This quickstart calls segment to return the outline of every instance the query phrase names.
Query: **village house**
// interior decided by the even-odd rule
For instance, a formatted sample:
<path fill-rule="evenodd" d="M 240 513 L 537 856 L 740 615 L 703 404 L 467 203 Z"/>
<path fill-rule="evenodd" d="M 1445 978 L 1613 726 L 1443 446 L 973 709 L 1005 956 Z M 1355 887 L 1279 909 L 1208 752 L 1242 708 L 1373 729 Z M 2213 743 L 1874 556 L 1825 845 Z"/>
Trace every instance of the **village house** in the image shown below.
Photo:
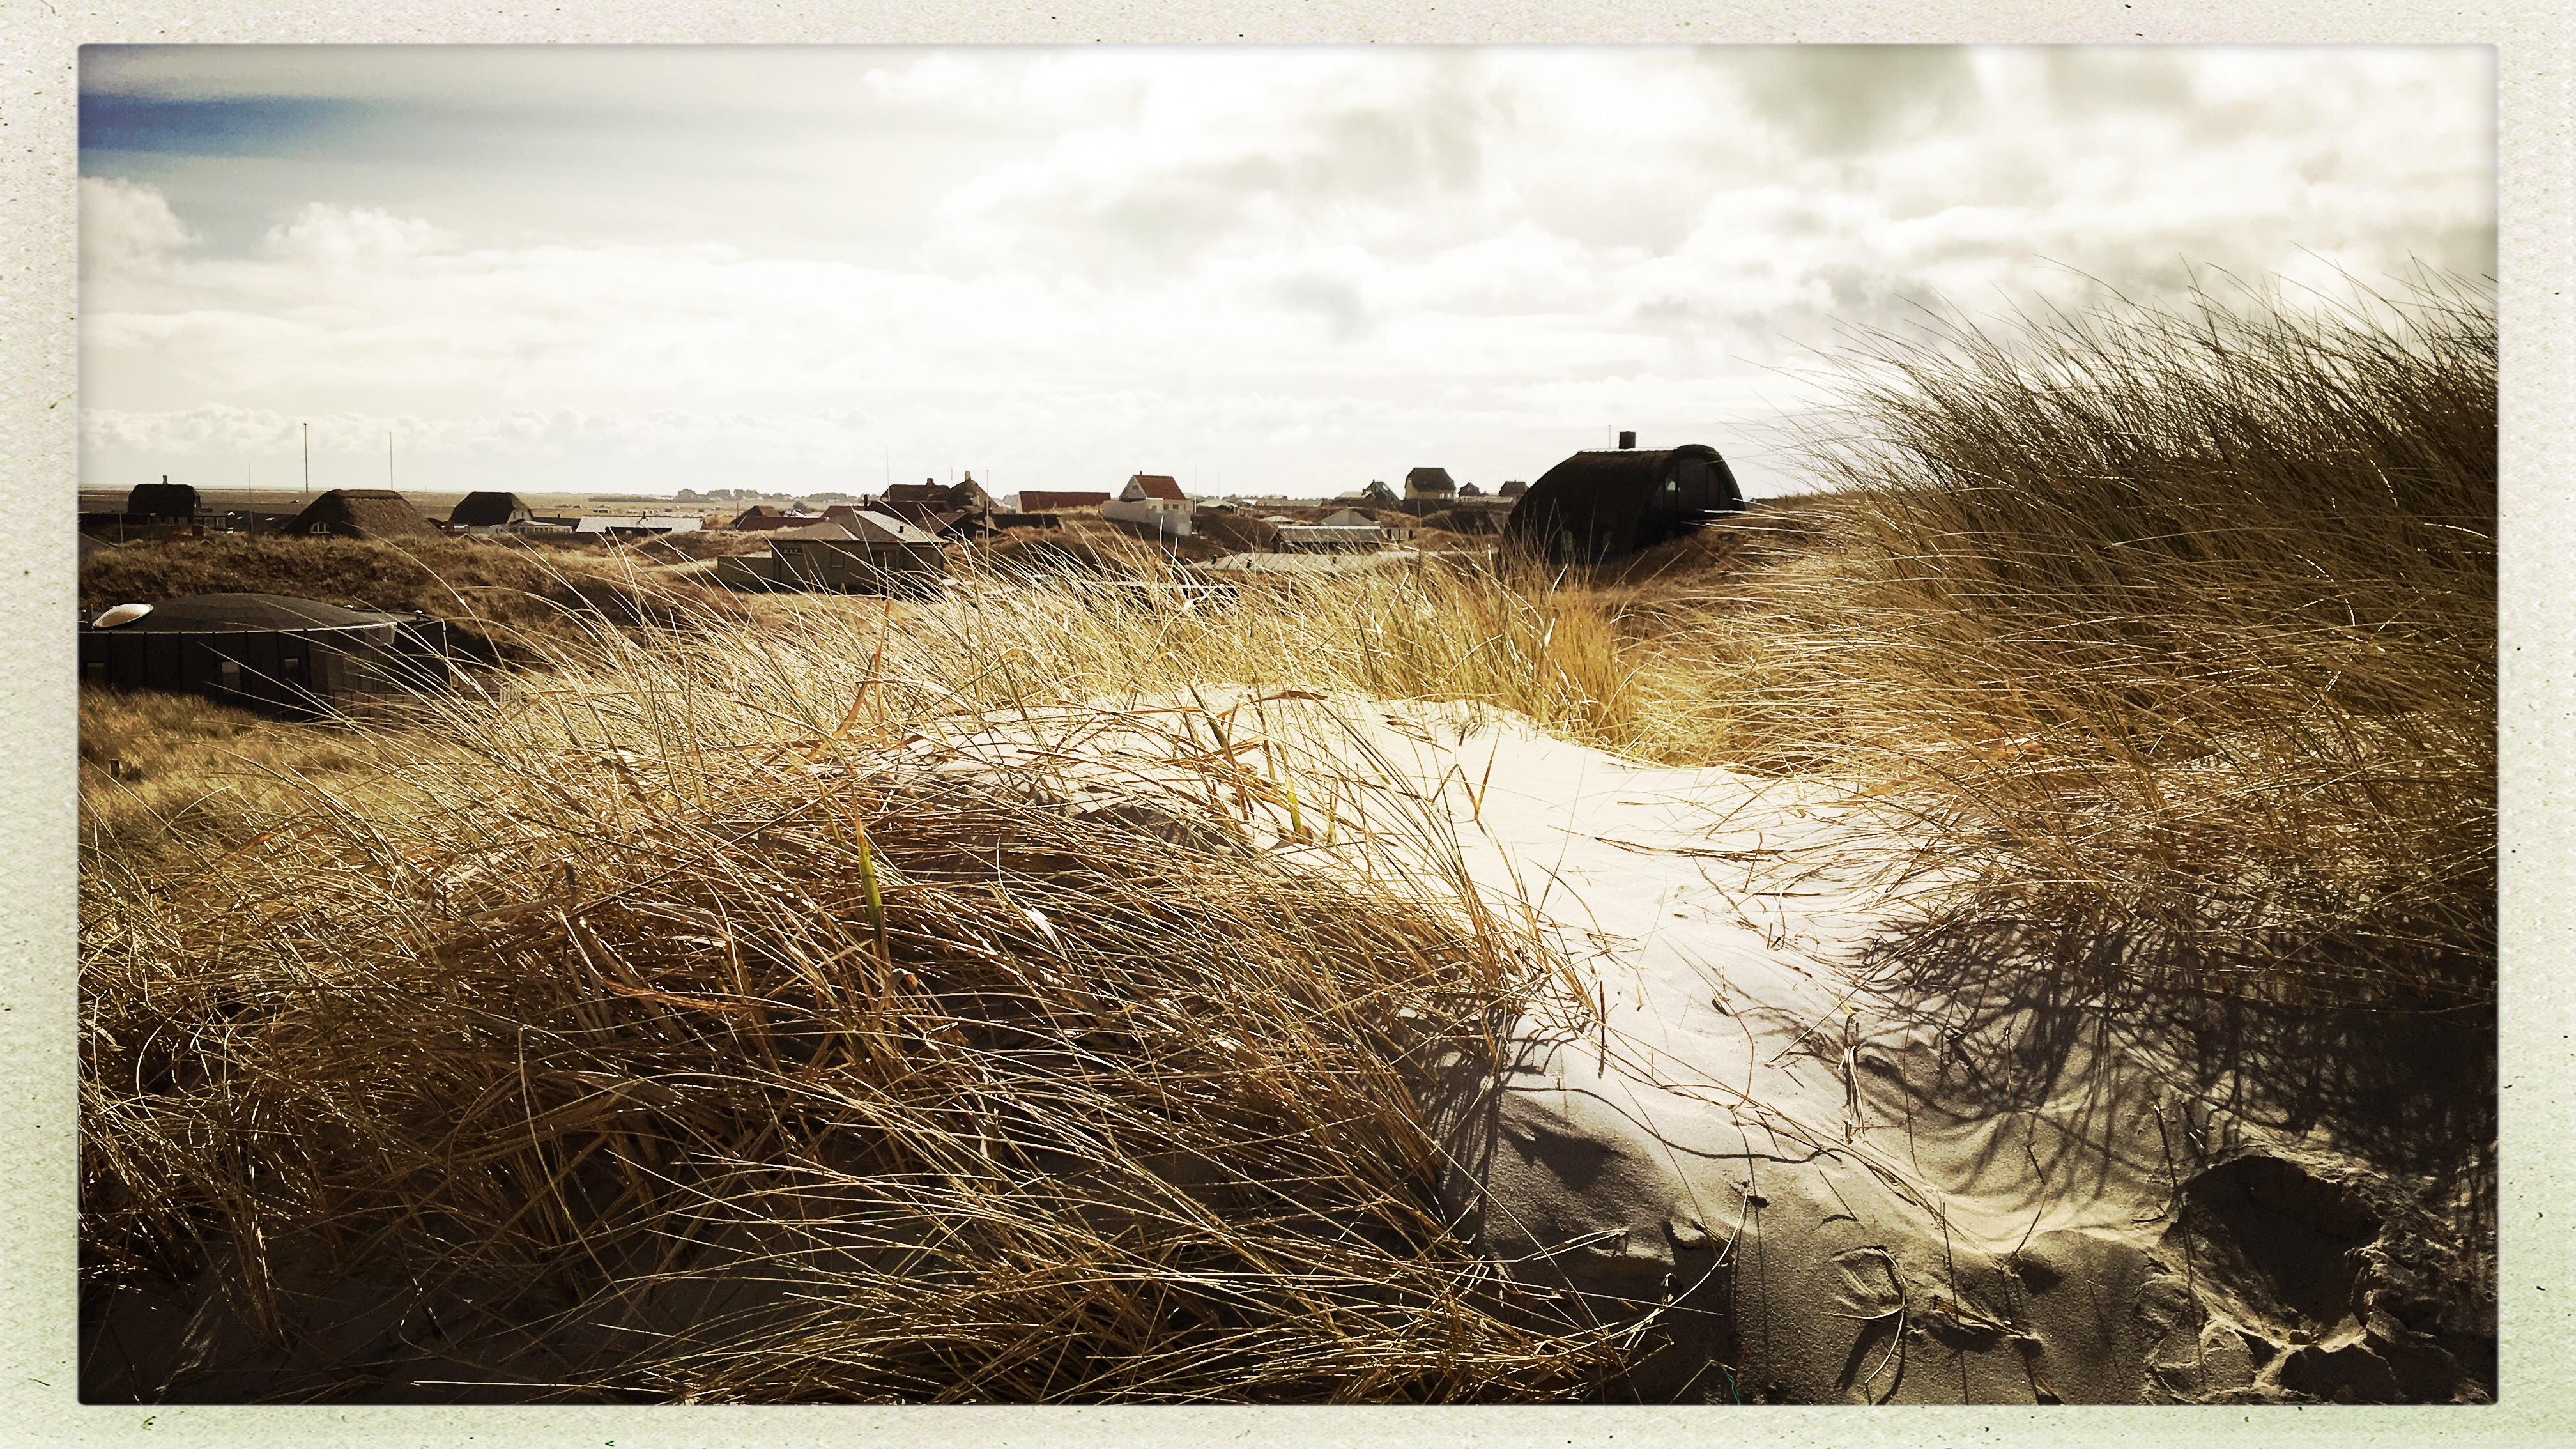
<path fill-rule="evenodd" d="M 1457 496 L 1457 486 L 1445 469 L 1436 467 L 1415 467 L 1406 474 L 1404 486 L 1406 499 L 1450 500 Z"/>
<path fill-rule="evenodd" d="M 783 587 L 845 592 L 918 592 L 946 571 L 945 553 L 936 537 L 892 515 L 859 509 L 846 515 L 771 534 L 771 553 L 760 557 L 720 557 L 711 575 L 716 583 L 737 587 Z"/>
<path fill-rule="evenodd" d="M 1549 470 L 1520 499 L 1503 526 L 1506 548 L 1551 564 L 1590 563 L 1630 554 L 1746 508 L 1740 489 L 1724 459 L 1712 447 L 1694 444 L 1663 450 L 1589 450 L 1576 453 Z M 1621 433 L 1622 442 L 1633 442 L 1633 433 Z"/>
<path fill-rule="evenodd" d="M 326 492 L 311 503 L 286 526 L 289 533 L 310 536 L 369 538 L 435 536 L 439 529 L 413 507 L 399 492 L 377 489 L 339 489 Z"/>
<path fill-rule="evenodd" d="M 794 513 L 766 504 L 754 504 L 737 515 L 726 527 L 742 531 L 768 531 L 803 527 L 819 521 L 817 515 Z"/>
<path fill-rule="evenodd" d="M 476 533 L 505 532 L 516 526 L 532 523 L 536 519 L 532 509 L 514 493 L 503 491 L 478 491 L 467 494 L 452 510 L 448 522 L 449 530 Z"/>
<path fill-rule="evenodd" d="M 131 523 L 191 525 L 197 521 L 201 505 L 197 490 L 191 485 L 171 484 L 165 474 L 160 483 L 136 485 L 129 493 L 126 505 L 126 521 Z"/>
<path fill-rule="evenodd" d="M 1187 537 L 1192 533 L 1193 506 L 1171 476 L 1133 474 L 1118 497 L 1101 506 L 1101 517 L 1139 534 L 1160 539 Z"/>

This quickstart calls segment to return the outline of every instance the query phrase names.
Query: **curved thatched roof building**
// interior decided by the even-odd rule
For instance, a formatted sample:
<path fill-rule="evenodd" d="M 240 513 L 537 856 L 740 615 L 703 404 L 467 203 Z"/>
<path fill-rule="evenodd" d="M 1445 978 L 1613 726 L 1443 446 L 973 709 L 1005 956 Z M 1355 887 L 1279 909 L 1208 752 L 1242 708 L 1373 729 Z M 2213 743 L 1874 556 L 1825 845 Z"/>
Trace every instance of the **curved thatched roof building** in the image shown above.
<path fill-rule="evenodd" d="M 88 683 L 205 695 L 235 706 L 301 715 L 353 703 L 361 695 L 441 683 L 447 673 L 445 625 L 424 615 L 344 608 L 303 598 L 253 593 L 216 593 L 165 600 L 129 623 L 81 626 L 78 647 L 82 679 Z"/>
<path fill-rule="evenodd" d="M 159 483 L 136 485 L 129 493 L 126 509 L 127 515 L 140 519 L 177 523 L 191 522 L 201 506 L 198 492 L 192 485 L 167 483 L 166 479 Z"/>
<path fill-rule="evenodd" d="M 369 538 L 435 535 L 440 531 L 397 491 L 369 489 L 342 489 L 329 491 L 314 500 L 288 527 L 295 534 Z"/>
<path fill-rule="evenodd" d="M 1631 553 L 1687 531 L 1718 515 L 1742 511 L 1745 503 L 1731 471 L 1714 448 L 1693 444 L 1666 450 L 1597 450 L 1578 452 L 1548 471 L 1518 500 L 1504 526 L 1504 547 L 1554 563 L 1587 563 Z"/>
<path fill-rule="evenodd" d="M 477 491 L 468 494 L 454 507 L 448 521 L 454 528 L 481 528 L 504 527 L 534 519 L 533 511 L 516 493 L 504 491 Z"/>

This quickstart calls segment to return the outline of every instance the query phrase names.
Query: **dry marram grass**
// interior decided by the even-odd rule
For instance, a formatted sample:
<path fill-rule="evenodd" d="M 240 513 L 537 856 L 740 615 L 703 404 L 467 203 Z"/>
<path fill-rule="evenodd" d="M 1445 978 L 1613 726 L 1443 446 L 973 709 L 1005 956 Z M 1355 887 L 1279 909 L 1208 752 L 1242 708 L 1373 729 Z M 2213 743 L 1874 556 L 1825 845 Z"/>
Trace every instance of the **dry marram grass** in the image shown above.
<path fill-rule="evenodd" d="M 2244 307 L 1963 329 L 1866 353 L 1845 431 L 1823 445 L 1844 487 L 1592 576 L 1521 576 L 1460 556 L 1327 581 L 1208 590 L 1166 555 L 1106 537 L 992 552 L 929 601 L 713 597 L 680 565 L 528 587 L 481 610 L 524 668 L 396 719 L 301 736 L 197 706 L 84 698 L 84 1270 L 104 1311 L 167 1284 L 223 1301 L 249 1337 L 312 1331 L 318 1282 L 355 1277 L 389 1307 L 349 1344 L 443 1345 L 451 1377 L 535 1393 L 699 1399 L 1525 1399 L 1609 1394 L 1652 1342 L 1479 1263 L 1437 1218 L 1417 1094 L 1435 1060 L 1479 1052 L 1550 978 L 1538 937 L 1466 889 L 1347 828 L 1363 781 L 1298 779 L 1272 747 L 1290 726 L 1228 701 L 1289 691 L 1469 702 L 1632 757 L 1824 776 L 1911 806 L 1987 870 L 1955 910 L 2028 923 L 2038 966 L 2088 990 L 2138 983 L 2389 1007 L 2486 999 L 2494 981 L 2493 317 L 2483 297 L 2457 288 L 2371 313 Z M 380 1381 L 365 1355 L 247 1379 L 116 1380 L 121 1392 L 296 1397 L 461 1391 Z M 213 794 L 169 748 L 221 736 L 244 787 Z M 1132 782 L 1115 809 L 1079 787 L 1107 770 Z M 580 608 L 613 582 L 615 619 Z M 1332 837 L 1333 870 L 1296 863 Z"/>

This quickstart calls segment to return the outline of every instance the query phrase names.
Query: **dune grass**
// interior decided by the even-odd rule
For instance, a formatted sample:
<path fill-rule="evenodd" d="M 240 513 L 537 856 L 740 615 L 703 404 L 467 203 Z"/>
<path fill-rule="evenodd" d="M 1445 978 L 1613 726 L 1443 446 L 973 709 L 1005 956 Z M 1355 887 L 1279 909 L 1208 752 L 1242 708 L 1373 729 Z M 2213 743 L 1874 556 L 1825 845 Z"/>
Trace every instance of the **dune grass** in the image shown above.
<path fill-rule="evenodd" d="M 539 1397 L 725 1400 L 1537 1400 L 1609 1392 L 1642 1340 L 1483 1263 L 1442 1224 L 1420 1094 L 1447 1058 L 1481 1055 L 1550 966 L 1532 936 L 1392 842 L 1342 825 L 1332 870 L 1292 869 L 1243 840 L 1293 845 L 1325 835 L 1332 785 L 1283 772 L 1260 707 L 1169 706 L 1194 615 L 1004 609 L 970 595 L 928 606 L 786 599 L 758 627 L 709 616 L 677 629 L 597 629 L 491 692 L 420 701 L 414 718 L 345 726 L 347 749 L 382 768 L 169 824 L 132 817 L 95 829 L 84 899 L 84 1236 L 101 1394 L 325 1398 L 379 1391 L 397 1330 L 416 1344 L 432 1321 L 451 1363 L 433 1399 L 466 1383 Z M 213 1304 L 211 1338 L 261 1372 L 126 1361 L 104 1327 L 159 1292 Z M 1026 763 L 982 763 L 947 741 L 1000 734 Z M 1124 788 L 1084 793 L 1065 774 L 1078 756 Z M 1161 714 L 1120 706 L 1151 682 Z M 355 1291 L 368 1329 L 332 1317 Z"/>
<path fill-rule="evenodd" d="M 1819 443 L 1841 489 L 1588 575 L 1527 575 L 1452 556 L 1352 578 L 1207 590 L 1168 555 L 1110 538 L 982 555 L 938 598 L 718 597 L 634 553 L 559 569 L 554 581 L 467 580 L 508 669 L 396 717 L 308 730 L 145 696 L 84 695 L 83 1145 L 85 1273 L 99 1314 L 156 1292 L 219 1305 L 230 1343 L 329 1340 L 340 1356 L 247 1378 L 93 1359 L 87 1379 L 109 1395 L 438 1396 L 478 1382 L 514 1395 L 702 1400 L 1516 1400 L 1615 1396 L 1653 1324 L 1601 1324 L 1475 1258 L 1439 1221 L 1419 1093 L 1443 1060 L 1476 1056 L 1556 969 L 1538 937 L 1444 875 L 1432 816 L 1337 833 L 1332 802 L 1366 783 L 1297 777 L 1299 714 L 1232 702 L 1289 692 L 1469 702 L 1640 759 L 1826 777 L 1917 813 L 1983 876 L 1939 924 L 2012 923 L 2066 993 L 2157 987 L 2408 1010 L 2491 1000 L 2494 963 L 2494 316 L 2482 295 L 2462 288 L 2344 315 L 2257 304 L 1956 329 L 1865 351 L 1840 433 Z M 408 563 L 301 542 L 252 580 L 162 574 L 170 584 L 319 593 L 291 570 L 337 559 L 355 590 L 496 558 L 415 549 Z M 326 1282 L 359 1283 L 376 1317 L 332 1328 Z M 444 1354 L 441 1386 L 382 1377 L 425 1342 Z M 1298 866 L 1332 836 L 1337 868 Z"/>
<path fill-rule="evenodd" d="M 1987 331 L 1959 322 L 1915 340 L 1878 339 L 1857 354 L 1848 406 L 1819 450 L 1837 477 L 1831 541 L 1771 587 L 1776 629 L 1810 655 L 1775 694 L 1819 743 L 1942 811 L 1967 849 L 1991 851 L 1995 866 L 1973 909 L 2033 921 L 2059 962 L 2208 990 L 2349 1005 L 2418 1007 L 2491 1000 L 2495 982 L 2496 333 L 2490 296 L 2439 280 L 2395 300 L 2364 294 L 2332 308 L 2271 294 L 2200 298 L 2191 309 L 2027 318 Z"/>

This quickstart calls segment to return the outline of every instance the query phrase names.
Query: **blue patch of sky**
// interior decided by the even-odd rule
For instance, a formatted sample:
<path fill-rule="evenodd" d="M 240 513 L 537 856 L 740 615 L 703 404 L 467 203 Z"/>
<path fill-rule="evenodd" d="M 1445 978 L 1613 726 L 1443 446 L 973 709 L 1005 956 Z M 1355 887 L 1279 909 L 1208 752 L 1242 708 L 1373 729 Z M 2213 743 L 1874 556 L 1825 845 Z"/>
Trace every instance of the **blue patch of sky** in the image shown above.
<path fill-rule="evenodd" d="M 95 92 L 82 94 L 79 103 L 79 144 L 84 161 L 103 153 L 135 153 L 207 157 L 296 156 L 343 150 L 374 127 L 380 109 L 364 102 L 333 98 L 251 97 L 213 99 L 167 99 Z"/>

